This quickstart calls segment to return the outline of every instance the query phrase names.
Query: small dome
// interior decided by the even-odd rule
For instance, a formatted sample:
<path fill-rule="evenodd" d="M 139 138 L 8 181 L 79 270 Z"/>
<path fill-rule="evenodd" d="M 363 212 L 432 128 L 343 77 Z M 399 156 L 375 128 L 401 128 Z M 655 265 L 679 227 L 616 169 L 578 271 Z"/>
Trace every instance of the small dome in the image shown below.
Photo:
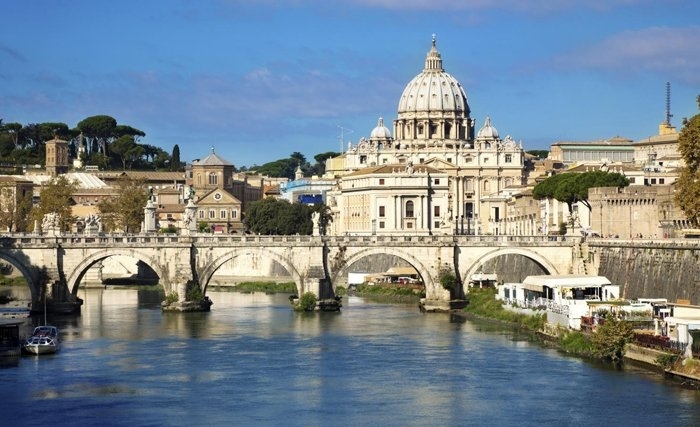
<path fill-rule="evenodd" d="M 370 139 L 391 139 L 391 132 L 384 124 L 383 119 L 381 116 L 378 120 L 377 126 L 373 129 L 370 135 Z"/>
<path fill-rule="evenodd" d="M 491 125 L 490 117 L 487 115 L 484 126 L 478 131 L 477 136 L 478 139 L 498 139 L 499 135 L 497 129 Z"/>

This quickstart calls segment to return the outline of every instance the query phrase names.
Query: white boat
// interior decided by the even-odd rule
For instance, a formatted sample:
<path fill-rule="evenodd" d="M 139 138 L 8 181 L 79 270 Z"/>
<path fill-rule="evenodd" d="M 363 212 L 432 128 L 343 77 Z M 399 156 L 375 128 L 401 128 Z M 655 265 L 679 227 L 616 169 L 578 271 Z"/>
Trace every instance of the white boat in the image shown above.
<path fill-rule="evenodd" d="M 38 355 L 55 353 L 60 350 L 61 345 L 58 328 L 54 326 L 44 325 L 46 326 L 39 326 L 35 328 L 31 336 L 27 338 L 23 346 L 23 347 L 27 352 Z"/>

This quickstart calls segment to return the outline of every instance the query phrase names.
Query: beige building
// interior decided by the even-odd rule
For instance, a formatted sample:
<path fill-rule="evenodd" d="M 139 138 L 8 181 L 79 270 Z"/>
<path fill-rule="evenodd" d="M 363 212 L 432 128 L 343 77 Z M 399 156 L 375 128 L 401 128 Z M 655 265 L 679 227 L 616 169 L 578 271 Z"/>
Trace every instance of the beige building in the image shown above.
<path fill-rule="evenodd" d="M 407 84 L 399 99 L 397 117 L 393 123 L 393 136 L 381 117 L 368 139 L 362 138 L 356 145 L 350 144 L 342 156 L 326 161 L 327 174 L 333 174 L 341 180 L 342 198 L 348 188 L 344 177 L 366 168 L 401 165 L 417 167 L 423 165 L 446 174 L 448 196 L 440 217 L 447 219 L 456 219 L 460 224 L 458 231 L 462 232 L 461 222 L 467 222 L 470 230 L 490 230 L 489 222 L 498 224 L 505 215 L 506 200 L 497 195 L 508 187 L 521 185 L 525 182 L 523 146 L 509 136 L 502 138 L 487 116 L 478 133 L 474 131 L 475 121 L 471 116 L 466 94 L 459 81 L 444 70 L 441 56 L 433 38 L 431 48 L 427 54 L 424 69 Z M 364 229 L 359 230 L 360 222 L 353 226 L 352 232 L 371 233 L 374 217 L 362 222 Z M 348 203 L 338 201 L 333 209 L 334 221 L 346 215 L 337 208 Z M 358 185 L 369 185 L 369 180 L 355 183 L 355 191 L 363 191 Z M 428 180 L 424 180 L 421 191 L 427 195 Z M 338 233 L 350 232 L 339 227 Z M 427 231 L 427 221 L 421 229 Z M 338 223 L 350 225 L 346 220 Z M 375 173 L 369 168 L 365 173 Z"/>
<path fill-rule="evenodd" d="M 334 215 L 329 234 L 372 235 L 403 234 L 429 235 L 436 234 L 453 234 L 455 226 L 449 213 L 449 186 L 447 173 L 426 165 L 413 165 L 409 163 L 375 166 L 361 169 L 344 176 L 340 182 L 339 189 L 329 193 L 328 202 Z"/>
<path fill-rule="evenodd" d="M 20 176 L 10 175 L 0 175 L 0 230 L 7 232 L 28 231 L 18 229 L 17 218 L 17 214 L 22 211 L 21 206 L 23 203 L 27 203 L 27 208 L 31 207 L 33 192 L 33 182 Z M 33 225 L 29 224 L 30 228 Z"/>
<path fill-rule="evenodd" d="M 234 168 L 232 164 L 216 154 L 213 147 L 211 153 L 203 159 L 193 161 L 186 175 L 187 193 L 186 200 L 190 197 L 189 191 L 193 192 L 194 201 L 197 206 L 195 217 L 198 223 L 204 223 L 215 233 L 244 233 L 243 213 L 248 203 L 262 199 L 266 181 L 261 177 L 234 173 Z"/>
<path fill-rule="evenodd" d="M 585 142 L 558 142 L 551 145 L 549 155 L 549 159 L 560 162 L 566 165 L 580 164 L 582 163 L 593 164 L 632 163 L 635 158 L 635 149 L 631 140 L 623 137 L 616 136 L 616 137 L 599 141 Z"/>

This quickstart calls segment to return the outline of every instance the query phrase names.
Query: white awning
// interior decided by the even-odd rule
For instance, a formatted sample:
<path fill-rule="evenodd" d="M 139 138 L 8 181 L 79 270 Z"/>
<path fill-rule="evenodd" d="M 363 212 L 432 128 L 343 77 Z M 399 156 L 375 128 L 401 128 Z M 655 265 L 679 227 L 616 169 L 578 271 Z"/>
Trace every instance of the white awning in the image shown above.
<path fill-rule="evenodd" d="M 523 283 L 518 285 L 521 286 L 519 287 L 532 291 L 539 292 L 543 292 L 543 286 L 538 284 L 530 283 Z"/>
<path fill-rule="evenodd" d="M 538 276 L 527 276 L 523 282 L 523 285 L 556 288 L 599 288 L 605 286 L 611 285 L 611 282 L 604 276 L 567 275 L 540 275 Z"/>

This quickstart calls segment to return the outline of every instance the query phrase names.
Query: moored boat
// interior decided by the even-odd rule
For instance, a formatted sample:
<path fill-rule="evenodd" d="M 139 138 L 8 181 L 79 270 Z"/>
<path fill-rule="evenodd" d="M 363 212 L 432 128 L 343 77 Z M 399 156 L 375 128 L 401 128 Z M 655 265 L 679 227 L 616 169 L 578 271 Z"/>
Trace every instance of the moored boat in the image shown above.
<path fill-rule="evenodd" d="M 23 346 L 24 350 L 29 353 L 37 355 L 55 353 L 60 350 L 61 344 L 58 328 L 54 326 L 46 325 L 36 327 L 31 336 L 27 338 Z"/>

